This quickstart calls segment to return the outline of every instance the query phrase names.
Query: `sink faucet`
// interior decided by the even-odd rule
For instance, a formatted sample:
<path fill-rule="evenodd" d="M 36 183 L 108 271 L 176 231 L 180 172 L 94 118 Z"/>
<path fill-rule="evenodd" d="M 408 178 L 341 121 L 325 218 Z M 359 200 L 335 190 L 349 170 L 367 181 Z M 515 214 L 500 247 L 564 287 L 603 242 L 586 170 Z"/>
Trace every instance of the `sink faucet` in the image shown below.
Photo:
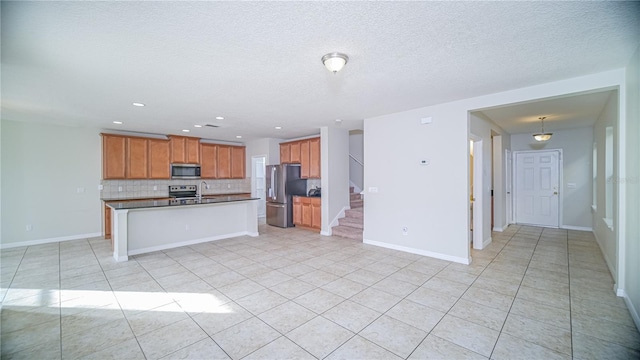
<path fill-rule="evenodd" d="M 204 182 L 205 186 L 208 186 L 208 184 L 203 180 L 199 182 L 199 190 L 197 196 L 199 201 L 203 200 L 202 199 L 202 185 Z"/>

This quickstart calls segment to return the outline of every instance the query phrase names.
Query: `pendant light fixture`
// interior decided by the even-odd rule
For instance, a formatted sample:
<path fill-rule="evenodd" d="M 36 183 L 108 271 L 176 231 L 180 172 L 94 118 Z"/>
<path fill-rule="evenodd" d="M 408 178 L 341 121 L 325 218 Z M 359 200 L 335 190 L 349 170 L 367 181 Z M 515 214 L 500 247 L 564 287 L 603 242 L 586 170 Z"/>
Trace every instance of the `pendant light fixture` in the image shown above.
<path fill-rule="evenodd" d="M 327 69 L 335 74 L 339 71 L 345 66 L 349 59 L 347 55 L 337 52 L 333 52 L 335 53 L 330 53 L 323 56 L 321 60 Z"/>
<path fill-rule="evenodd" d="M 541 130 L 543 130 L 539 133 L 533 134 L 533 136 L 535 140 L 540 142 L 547 141 L 551 138 L 552 134 L 553 133 L 545 133 L 544 128 L 544 121 L 547 117 L 538 117 L 541 121 Z"/>

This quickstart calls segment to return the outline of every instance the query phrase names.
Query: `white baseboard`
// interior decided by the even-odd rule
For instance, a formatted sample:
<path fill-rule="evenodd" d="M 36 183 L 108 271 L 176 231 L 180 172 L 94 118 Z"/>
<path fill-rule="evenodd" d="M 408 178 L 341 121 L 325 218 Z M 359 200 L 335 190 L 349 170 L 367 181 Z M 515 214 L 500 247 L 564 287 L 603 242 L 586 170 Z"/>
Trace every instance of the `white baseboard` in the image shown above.
<path fill-rule="evenodd" d="M 324 236 L 332 236 L 332 232 L 330 227 L 329 231 L 321 231 L 320 234 Z"/>
<path fill-rule="evenodd" d="M 78 240 L 82 239 L 93 238 L 102 236 L 102 232 L 96 232 L 98 233 L 93 233 L 73 235 L 53 238 L 32 240 L 12 243 L 6 243 L 0 244 L 0 249 L 5 249 L 18 247 L 39 245 L 43 244 L 74 240 Z"/>
<path fill-rule="evenodd" d="M 364 239 L 363 243 L 390 249 L 421 255 L 454 262 L 463 264 L 467 265 L 471 263 L 471 259 L 452 256 L 444 254 L 433 252 L 392 244 L 376 241 Z"/>
<path fill-rule="evenodd" d="M 509 225 L 507 224 L 501 227 L 499 226 L 494 226 L 493 231 L 498 232 L 502 232 L 507 229 Z"/>
<path fill-rule="evenodd" d="M 258 236 L 258 233 L 244 231 L 242 232 L 232 233 L 215 236 L 196 239 L 186 241 L 177 243 L 165 244 L 162 245 L 133 250 L 126 252 L 129 256 L 152 252 L 185 246 L 193 245 L 206 242 L 219 240 L 237 237 L 246 235 L 251 236 Z"/>
<path fill-rule="evenodd" d="M 640 330 L 640 316 L 638 312 L 638 309 L 635 308 L 631 300 L 628 295 L 624 289 L 617 289 L 616 294 L 617 292 L 617 296 L 622 297 L 628 309 L 637 328 L 638 329 Z"/>
<path fill-rule="evenodd" d="M 592 227 L 573 226 L 571 225 L 561 225 L 560 228 L 563 229 L 571 230 L 584 231 L 592 232 L 593 231 Z"/>
<path fill-rule="evenodd" d="M 617 274 L 614 267 L 615 263 L 611 262 L 605 251 L 603 250 L 602 241 L 599 237 L 598 238 L 597 232 L 593 232 L 595 238 L 601 253 L 603 257 L 613 279 L 617 282 Z"/>

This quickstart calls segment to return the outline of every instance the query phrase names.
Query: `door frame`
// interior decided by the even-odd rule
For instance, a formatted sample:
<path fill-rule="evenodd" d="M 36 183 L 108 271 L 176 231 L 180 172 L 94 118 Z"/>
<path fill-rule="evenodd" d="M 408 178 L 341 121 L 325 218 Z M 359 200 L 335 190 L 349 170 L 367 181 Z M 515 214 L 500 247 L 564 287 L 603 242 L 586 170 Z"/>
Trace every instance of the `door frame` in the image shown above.
<path fill-rule="evenodd" d="M 513 161 L 513 157 L 511 149 L 505 149 L 505 180 L 506 210 L 505 208 L 506 220 L 507 226 L 515 223 L 514 218 L 514 207 L 513 184 L 514 174 Z"/>
<path fill-rule="evenodd" d="M 474 134 L 469 134 L 469 138 L 473 143 L 474 154 L 473 155 L 473 168 L 473 179 L 474 197 L 475 199 L 473 203 L 473 237 L 472 241 L 474 249 L 480 250 L 484 248 L 483 234 L 484 230 L 483 206 L 484 202 L 483 179 L 484 175 L 483 168 L 483 138 Z M 468 147 L 467 156 L 469 159 L 470 151 Z M 470 192 L 466 199 L 472 198 Z M 471 189 L 469 185 L 467 189 Z"/>
<path fill-rule="evenodd" d="M 517 207 L 517 187 L 514 185 L 517 184 L 517 154 L 548 152 L 558 152 L 558 228 L 563 228 L 563 193 L 564 195 L 563 186 L 563 148 L 554 148 L 556 149 L 532 150 L 522 150 L 512 151 L 512 168 L 513 172 L 512 185 L 512 189 L 513 207 L 512 207 L 514 223 L 517 223 L 517 215 L 516 211 Z"/>
<path fill-rule="evenodd" d="M 257 193 L 257 186 L 256 182 L 257 178 L 255 175 L 255 170 L 256 164 L 258 159 L 262 158 L 264 160 L 265 174 L 264 179 L 265 183 L 263 187 L 266 189 L 266 175 L 267 155 L 255 155 L 251 157 L 251 191 L 252 197 L 260 197 L 260 194 Z M 265 195 L 265 204 L 264 215 L 258 218 L 266 218 L 266 192 Z M 260 205 L 260 201 L 258 201 L 258 205 Z M 260 212 L 258 209 L 258 215 Z"/>

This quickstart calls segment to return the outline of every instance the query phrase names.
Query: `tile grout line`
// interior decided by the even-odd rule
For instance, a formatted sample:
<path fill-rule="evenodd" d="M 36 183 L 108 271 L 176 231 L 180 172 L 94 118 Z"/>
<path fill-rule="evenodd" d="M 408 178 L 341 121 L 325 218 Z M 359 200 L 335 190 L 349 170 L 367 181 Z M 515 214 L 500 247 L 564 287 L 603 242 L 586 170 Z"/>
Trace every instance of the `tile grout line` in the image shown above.
<path fill-rule="evenodd" d="M 567 248 L 567 275 L 568 279 L 569 301 L 569 327 L 570 335 L 571 357 L 573 360 L 574 356 L 573 335 L 573 319 L 572 308 L 571 285 L 571 269 L 569 242 L 569 230 L 566 230 L 567 234 L 565 239 Z"/>

